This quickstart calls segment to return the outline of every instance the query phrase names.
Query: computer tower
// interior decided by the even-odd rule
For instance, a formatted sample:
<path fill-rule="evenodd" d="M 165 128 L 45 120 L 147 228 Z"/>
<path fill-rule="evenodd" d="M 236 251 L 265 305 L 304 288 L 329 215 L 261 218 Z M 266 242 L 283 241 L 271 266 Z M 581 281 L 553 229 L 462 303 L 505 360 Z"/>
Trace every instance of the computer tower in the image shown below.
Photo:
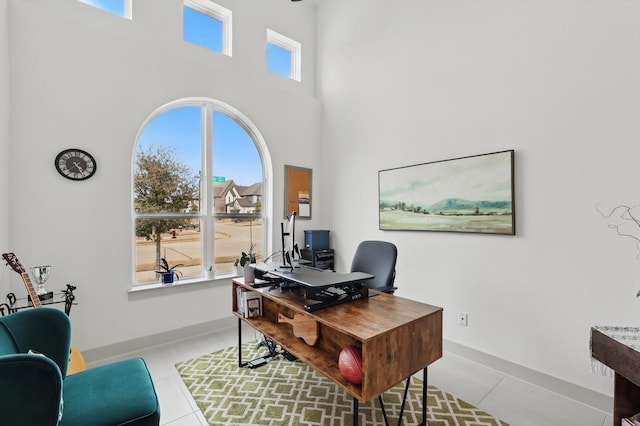
<path fill-rule="evenodd" d="M 305 242 L 304 249 L 314 251 L 325 250 L 330 249 L 329 236 L 329 230 L 305 230 Z"/>
<path fill-rule="evenodd" d="M 303 260 L 311 261 L 311 266 L 321 269 L 327 269 L 334 270 L 334 249 L 314 250 L 303 249 L 301 252 L 301 256 Z"/>

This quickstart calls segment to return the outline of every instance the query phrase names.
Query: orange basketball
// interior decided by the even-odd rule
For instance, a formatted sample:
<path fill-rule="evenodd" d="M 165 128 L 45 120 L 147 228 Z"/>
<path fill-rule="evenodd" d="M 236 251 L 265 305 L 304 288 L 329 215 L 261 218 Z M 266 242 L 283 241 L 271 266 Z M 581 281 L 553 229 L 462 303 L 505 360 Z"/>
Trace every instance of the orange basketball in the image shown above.
<path fill-rule="evenodd" d="M 362 384 L 362 358 L 360 350 L 351 345 L 342 349 L 339 355 L 339 369 L 343 376 L 350 382 L 356 384 Z"/>

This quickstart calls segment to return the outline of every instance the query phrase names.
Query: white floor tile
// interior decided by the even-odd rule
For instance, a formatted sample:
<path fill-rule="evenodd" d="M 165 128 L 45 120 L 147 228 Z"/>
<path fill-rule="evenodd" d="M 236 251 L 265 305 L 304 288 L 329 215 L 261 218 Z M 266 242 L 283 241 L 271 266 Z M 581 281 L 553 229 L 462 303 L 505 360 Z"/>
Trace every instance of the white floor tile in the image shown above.
<path fill-rule="evenodd" d="M 193 397 L 184 383 L 180 377 L 179 380 L 179 386 L 184 398 L 187 401 L 194 412 L 199 412 L 199 408 L 196 403 Z M 178 376 L 179 378 L 179 373 Z"/>
<path fill-rule="evenodd" d="M 160 379 L 153 378 L 160 405 L 161 415 L 161 420 L 163 424 L 168 424 L 173 421 L 194 413 L 194 408 L 184 394 L 181 388 L 181 380 L 178 374 Z"/>
<path fill-rule="evenodd" d="M 160 426 L 208 426 L 208 424 L 202 416 L 198 417 L 198 413 L 193 413 L 167 423 L 162 422 Z"/>
<path fill-rule="evenodd" d="M 485 367 L 455 355 L 445 353 L 442 358 L 430 366 L 428 370 L 428 383 L 437 387 L 443 391 L 452 394 L 461 399 L 473 405 L 477 406 L 486 396 L 502 380 L 504 376 L 494 370 Z"/>
<path fill-rule="evenodd" d="M 145 361 L 151 374 L 154 379 L 163 379 L 172 376 L 175 372 L 174 363 L 170 354 L 166 348 L 155 348 L 157 349 L 150 350 L 140 355 Z"/>
<path fill-rule="evenodd" d="M 602 426 L 607 415 L 598 410 L 544 389 L 510 377 L 505 377 L 477 406 L 481 409 L 515 426 Z"/>
<path fill-rule="evenodd" d="M 200 420 L 203 425 L 208 425 L 208 423 L 206 419 L 199 409 L 195 414 L 196 414 L 196 417 Z"/>

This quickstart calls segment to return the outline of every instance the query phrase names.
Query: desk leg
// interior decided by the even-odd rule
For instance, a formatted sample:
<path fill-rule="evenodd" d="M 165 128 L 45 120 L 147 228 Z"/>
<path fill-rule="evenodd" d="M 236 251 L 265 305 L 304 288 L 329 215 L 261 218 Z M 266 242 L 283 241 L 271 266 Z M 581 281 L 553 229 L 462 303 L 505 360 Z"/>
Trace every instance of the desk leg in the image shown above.
<path fill-rule="evenodd" d="M 359 412 L 359 401 L 354 396 L 353 401 L 353 424 L 354 426 L 358 426 L 359 420 L 358 422 Z"/>
<path fill-rule="evenodd" d="M 242 322 L 240 318 L 238 318 L 238 367 L 241 368 L 243 367 L 242 358 Z"/>
<path fill-rule="evenodd" d="M 428 373 L 428 369 L 426 366 L 423 371 L 423 387 L 422 392 L 422 422 L 419 426 L 426 426 L 427 424 L 427 385 Z"/>

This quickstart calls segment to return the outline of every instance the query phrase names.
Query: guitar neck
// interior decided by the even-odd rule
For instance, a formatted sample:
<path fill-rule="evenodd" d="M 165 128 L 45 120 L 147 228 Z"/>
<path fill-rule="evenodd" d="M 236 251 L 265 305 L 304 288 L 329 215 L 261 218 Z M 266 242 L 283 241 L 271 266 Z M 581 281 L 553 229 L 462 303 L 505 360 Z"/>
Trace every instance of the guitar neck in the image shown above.
<path fill-rule="evenodd" d="M 24 283 L 28 293 L 31 298 L 34 308 L 36 308 L 41 307 L 41 303 L 39 298 L 35 290 L 31 281 L 28 272 L 24 272 L 20 274 Z"/>

